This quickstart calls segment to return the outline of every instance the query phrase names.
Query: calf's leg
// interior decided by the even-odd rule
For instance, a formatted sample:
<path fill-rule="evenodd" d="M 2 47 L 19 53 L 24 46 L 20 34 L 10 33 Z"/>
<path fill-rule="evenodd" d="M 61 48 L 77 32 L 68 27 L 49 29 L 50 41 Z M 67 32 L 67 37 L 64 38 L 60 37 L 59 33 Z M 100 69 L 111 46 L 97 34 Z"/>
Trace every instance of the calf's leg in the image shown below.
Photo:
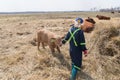
<path fill-rule="evenodd" d="M 38 50 L 41 50 L 39 49 L 40 43 L 39 41 L 37 46 Z"/>
<path fill-rule="evenodd" d="M 44 50 L 45 48 L 45 46 L 43 42 L 42 41 L 42 46 Z"/>
<path fill-rule="evenodd" d="M 55 53 L 55 51 L 53 47 L 51 46 L 49 46 L 50 49 L 52 53 Z"/>
<path fill-rule="evenodd" d="M 59 53 L 61 53 L 60 48 L 57 46 L 56 48 Z"/>

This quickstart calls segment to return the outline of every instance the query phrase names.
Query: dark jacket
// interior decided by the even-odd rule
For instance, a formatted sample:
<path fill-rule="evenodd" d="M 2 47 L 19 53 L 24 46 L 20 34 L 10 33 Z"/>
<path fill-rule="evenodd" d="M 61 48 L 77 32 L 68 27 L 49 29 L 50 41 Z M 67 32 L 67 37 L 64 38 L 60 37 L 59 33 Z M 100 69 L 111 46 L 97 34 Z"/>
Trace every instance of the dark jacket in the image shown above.
<path fill-rule="evenodd" d="M 72 65 L 73 63 L 75 67 L 76 65 L 77 69 L 80 69 L 82 64 L 82 51 L 86 50 L 85 40 L 83 31 L 79 28 L 78 27 L 74 27 L 74 25 L 72 25 L 72 26 L 66 35 L 62 42 L 64 44 L 68 41 L 69 41 L 70 49 L 70 54 L 72 62 Z"/>
<path fill-rule="evenodd" d="M 70 29 L 66 35 L 62 42 L 65 43 L 68 41 L 69 41 L 70 45 L 70 49 L 72 49 L 75 50 L 73 49 L 77 50 L 82 51 L 86 50 L 85 40 L 83 31 L 79 28 L 78 27 L 74 27 L 74 25 L 72 25 Z M 71 36 L 70 32 L 70 30 L 72 34 L 73 33 L 78 29 L 80 29 L 73 35 L 77 44 L 77 47 L 75 44 L 73 38 L 71 38 L 70 42 L 69 40 Z"/>

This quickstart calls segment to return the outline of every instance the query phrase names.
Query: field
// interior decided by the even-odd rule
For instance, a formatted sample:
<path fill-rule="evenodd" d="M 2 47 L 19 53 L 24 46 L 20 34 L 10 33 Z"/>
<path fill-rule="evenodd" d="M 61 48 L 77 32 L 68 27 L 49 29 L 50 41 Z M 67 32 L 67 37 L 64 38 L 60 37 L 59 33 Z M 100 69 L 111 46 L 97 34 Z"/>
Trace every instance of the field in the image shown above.
<path fill-rule="evenodd" d="M 70 24 L 73 24 L 73 20 L 77 17 L 88 18 L 86 17 L 91 17 L 95 19 L 96 23 L 95 30 L 91 33 L 89 34 L 85 33 L 85 35 L 87 46 L 89 53 L 90 54 L 86 57 L 83 56 L 83 68 L 81 72 L 79 72 L 77 80 L 120 80 L 120 13 L 110 14 L 112 13 L 104 12 L 58 12 L 60 13 L 54 12 L 55 13 L 50 12 L 52 13 L 47 13 L 25 14 L 0 14 L 0 80 L 64 80 L 69 79 L 70 74 L 71 64 L 69 53 L 69 44 L 63 45 L 61 48 L 61 53 L 55 52 L 56 53 L 51 53 L 49 48 L 47 46 L 45 50 L 40 47 L 40 51 L 37 50 L 37 46 L 33 46 L 33 39 L 36 35 L 36 31 L 39 29 L 44 28 L 49 30 L 61 36 L 67 33 L 70 27 Z M 111 18 L 111 20 L 98 20 L 95 16 L 98 14 L 104 15 L 112 17 Z"/>

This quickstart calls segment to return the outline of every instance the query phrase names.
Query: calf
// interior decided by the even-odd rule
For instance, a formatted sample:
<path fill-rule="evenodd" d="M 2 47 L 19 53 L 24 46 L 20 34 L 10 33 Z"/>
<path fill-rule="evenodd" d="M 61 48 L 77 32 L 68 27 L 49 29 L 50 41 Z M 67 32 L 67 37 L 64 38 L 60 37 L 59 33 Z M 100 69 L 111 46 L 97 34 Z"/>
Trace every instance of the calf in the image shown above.
<path fill-rule="evenodd" d="M 113 14 L 116 12 L 112 11 L 110 12 Z"/>
<path fill-rule="evenodd" d="M 108 17 L 104 16 L 100 15 L 95 16 L 100 20 L 110 20 L 110 17 Z"/>
<path fill-rule="evenodd" d="M 48 45 L 52 53 L 56 52 L 55 51 L 55 47 L 57 49 L 59 53 L 61 52 L 59 47 L 63 44 L 61 43 L 62 37 L 59 36 L 54 33 L 44 29 L 40 29 L 42 30 L 38 30 L 37 35 L 37 37 L 35 41 L 39 42 L 38 43 L 37 48 L 39 49 L 37 50 L 41 50 L 39 48 L 41 42 L 42 44 L 42 46 L 45 50 L 45 46 L 47 46 Z"/>

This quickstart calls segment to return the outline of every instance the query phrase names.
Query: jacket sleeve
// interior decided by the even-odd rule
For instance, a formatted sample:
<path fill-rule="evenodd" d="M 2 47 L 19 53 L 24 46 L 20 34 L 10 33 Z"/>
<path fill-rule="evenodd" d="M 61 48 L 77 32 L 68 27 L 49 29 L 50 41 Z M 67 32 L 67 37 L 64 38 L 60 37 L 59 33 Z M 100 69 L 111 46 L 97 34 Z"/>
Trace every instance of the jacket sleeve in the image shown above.
<path fill-rule="evenodd" d="M 63 45 L 64 44 L 69 40 L 70 36 L 70 32 L 68 32 L 62 41 Z"/>
<path fill-rule="evenodd" d="M 85 39 L 83 31 L 81 31 L 80 34 L 80 44 L 82 51 L 83 51 L 87 50 L 86 46 Z"/>

